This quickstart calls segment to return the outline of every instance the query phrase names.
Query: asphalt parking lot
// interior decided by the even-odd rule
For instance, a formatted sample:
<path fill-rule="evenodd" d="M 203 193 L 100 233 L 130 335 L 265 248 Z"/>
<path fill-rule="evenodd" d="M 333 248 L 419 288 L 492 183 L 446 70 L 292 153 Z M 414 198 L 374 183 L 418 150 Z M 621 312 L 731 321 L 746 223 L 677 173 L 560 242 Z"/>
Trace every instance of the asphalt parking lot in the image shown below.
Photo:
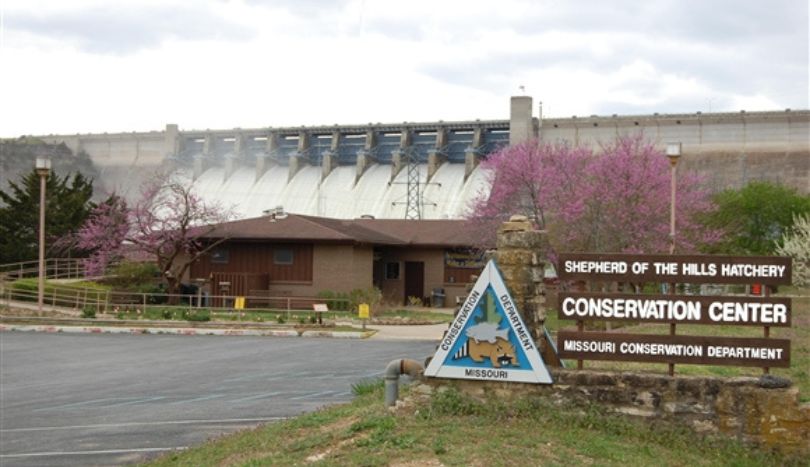
<path fill-rule="evenodd" d="M 361 380 L 381 376 L 386 364 L 396 358 L 408 357 L 421 361 L 434 352 L 436 341 L 389 341 L 246 337 L 85 334 L 61 334 L 0 332 L 0 466 L 78 465 L 118 465 L 140 461 L 171 450 L 195 445 L 215 436 L 296 415 L 325 405 L 351 400 L 351 384 Z"/>

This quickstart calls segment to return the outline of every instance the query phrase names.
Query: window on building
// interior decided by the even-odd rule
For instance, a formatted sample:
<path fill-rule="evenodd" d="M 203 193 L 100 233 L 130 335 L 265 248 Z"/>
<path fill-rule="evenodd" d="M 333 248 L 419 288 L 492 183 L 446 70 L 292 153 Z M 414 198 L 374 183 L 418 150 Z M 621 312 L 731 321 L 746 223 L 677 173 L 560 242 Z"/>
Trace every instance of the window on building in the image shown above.
<path fill-rule="evenodd" d="M 294 255 L 292 249 L 284 248 L 280 248 L 273 251 L 273 258 L 274 264 L 281 265 L 292 265 L 294 260 Z"/>
<path fill-rule="evenodd" d="M 213 264 L 227 264 L 229 261 L 229 251 L 224 248 L 217 248 L 212 250 L 210 256 L 210 262 Z"/>
<path fill-rule="evenodd" d="M 399 279 L 400 275 L 400 264 L 397 262 L 390 262 L 386 264 L 385 270 L 385 274 L 386 279 L 391 280 Z"/>

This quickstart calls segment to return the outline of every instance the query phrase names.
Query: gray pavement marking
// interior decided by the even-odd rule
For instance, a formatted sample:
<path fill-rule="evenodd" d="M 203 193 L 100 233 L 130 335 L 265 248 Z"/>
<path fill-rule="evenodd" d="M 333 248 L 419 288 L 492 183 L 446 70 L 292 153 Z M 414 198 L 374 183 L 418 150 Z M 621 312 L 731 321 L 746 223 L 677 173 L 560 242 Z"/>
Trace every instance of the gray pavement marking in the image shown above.
<path fill-rule="evenodd" d="M 213 394 L 211 395 L 203 396 L 195 398 L 177 400 L 179 401 L 168 402 L 168 404 L 183 404 L 208 400 L 212 400 L 226 396 L 223 394 Z"/>
<path fill-rule="evenodd" d="M 94 399 L 91 400 L 74 403 L 65 404 L 56 406 L 44 407 L 33 410 L 33 412 L 38 412 L 42 411 L 55 410 L 65 409 L 79 407 L 96 404 L 103 403 L 107 401 L 120 401 L 124 400 L 128 401 L 134 399 L 131 397 L 116 397 L 112 398 Z"/>
<path fill-rule="evenodd" d="M 266 417 L 262 418 L 246 418 L 224 419 L 206 419 L 178 420 L 147 422 L 137 422 L 115 423 L 84 425 L 56 426 L 22 428 L 0 429 L 0 432 L 24 432 L 41 431 L 62 430 L 85 429 L 110 428 L 142 426 L 174 425 L 197 424 L 217 424 L 240 423 L 256 423 L 285 420 L 290 417 Z"/>
<path fill-rule="evenodd" d="M 180 447 L 150 448 L 141 448 L 119 449 L 103 450 L 81 451 L 65 451 L 41 452 L 14 454 L 0 454 L 0 458 L 15 458 L 38 457 L 49 457 L 58 456 L 81 455 L 106 454 L 142 453 L 171 451 L 176 450 L 183 450 L 189 448 L 186 446 L 182 446 Z"/>
<path fill-rule="evenodd" d="M 315 393 L 310 393 L 300 396 L 288 398 L 291 400 L 295 400 L 312 399 L 329 394 L 334 392 L 336 391 L 329 390 Z"/>
<path fill-rule="evenodd" d="M 283 392 L 277 391 L 273 392 L 255 395 L 234 399 L 230 399 L 229 402 L 234 403 L 249 401 L 252 401 L 260 399 L 267 398 L 283 394 Z"/>
<path fill-rule="evenodd" d="M 141 404 L 149 402 L 162 400 L 167 398 L 164 396 L 153 396 L 155 397 L 139 398 L 131 401 L 114 404 L 107 405 L 103 405 L 99 407 L 104 409 L 108 408 L 119 407 Z"/>

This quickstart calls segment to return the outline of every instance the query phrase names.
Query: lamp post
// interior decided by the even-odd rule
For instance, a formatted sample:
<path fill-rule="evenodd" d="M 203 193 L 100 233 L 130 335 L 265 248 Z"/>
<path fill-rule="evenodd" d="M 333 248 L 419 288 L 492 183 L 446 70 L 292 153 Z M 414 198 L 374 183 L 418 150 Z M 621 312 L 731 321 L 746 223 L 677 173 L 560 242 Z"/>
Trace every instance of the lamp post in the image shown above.
<path fill-rule="evenodd" d="M 670 255 L 674 254 L 675 248 L 675 218 L 676 196 L 676 168 L 678 160 L 681 155 L 681 142 L 666 143 L 666 155 L 669 159 L 671 167 L 671 198 L 670 221 Z M 674 376 L 675 366 L 672 362 L 668 366 L 668 372 L 670 376 Z M 670 335 L 675 335 L 676 331 L 676 324 L 670 323 Z M 670 294 L 676 294 L 675 288 L 676 283 L 670 284 Z"/>
<path fill-rule="evenodd" d="M 676 167 L 681 154 L 681 142 L 666 143 L 666 155 L 669 159 L 671 167 L 671 198 L 670 221 L 670 254 L 674 254 L 675 246 L 675 218 L 676 196 Z"/>
<path fill-rule="evenodd" d="M 38 311 L 42 315 L 44 298 L 45 264 L 44 256 L 45 250 L 45 218 L 46 180 L 51 169 L 51 160 L 47 158 L 37 158 L 35 165 L 36 172 L 40 178 L 40 198 L 39 221 L 39 257 L 38 280 Z"/>

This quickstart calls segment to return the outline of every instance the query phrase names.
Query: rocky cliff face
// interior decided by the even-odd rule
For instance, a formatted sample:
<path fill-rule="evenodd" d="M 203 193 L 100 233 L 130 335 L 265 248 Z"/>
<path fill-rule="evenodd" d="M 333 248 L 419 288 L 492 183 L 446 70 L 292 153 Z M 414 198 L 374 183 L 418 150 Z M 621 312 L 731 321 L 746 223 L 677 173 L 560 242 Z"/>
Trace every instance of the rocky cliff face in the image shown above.
<path fill-rule="evenodd" d="M 74 172 L 79 172 L 89 178 L 98 179 L 99 173 L 88 155 L 82 151 L 75 155 L 65 144 L 50 144 L 36 138 L 24 137 L 14 139 L 0 140 L 0 190 L 8 190 L 8 181 L 16 181 L 34 168 L 37 157 L 46 157 L 51 159 L 54 172 L 63 175 Z"/>

